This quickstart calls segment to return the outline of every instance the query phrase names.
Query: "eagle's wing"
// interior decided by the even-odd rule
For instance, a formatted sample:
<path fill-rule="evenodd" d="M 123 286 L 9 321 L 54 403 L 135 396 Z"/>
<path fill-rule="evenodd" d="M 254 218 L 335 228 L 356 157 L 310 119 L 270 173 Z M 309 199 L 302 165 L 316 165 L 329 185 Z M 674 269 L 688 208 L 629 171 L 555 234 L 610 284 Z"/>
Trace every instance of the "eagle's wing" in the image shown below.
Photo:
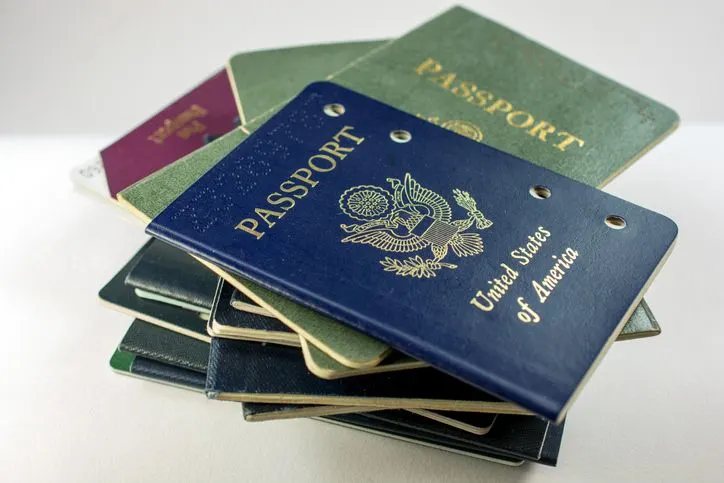
<path fill-rule="evenodd" d="M 360 243 L 372 245 L 376 248 L 386 251 L 402 253 L 417 251 L 429 246 L 429 242 L 417 236 L 412 234 L 402 237 L 395 234 L 388 228 L 372 228 L 374 229 L 365 230 L 348 236 L 342 239 L 342 242 Z"/>
<path fill-rule="evenodd" d="M 459 233 L 452 237 L 449 243 L 449 246 L 458 257 L 463 257 L 475 255 L 482 253 L 484 249 L 483 242 L 479 234 L 470 232 L 471 233 Z"/>
<path fill-rule="evenodd" d="M 423 187 L 407 173 L 404 180 L 404 191 L 409 201 L 418 205 L 423 205 L 430 210 L 429 216 L 442 221 L 447 222 L 451 221 L 452 215 L 450 206 L 446 200 L 438 194 L 428 189 Z"/>

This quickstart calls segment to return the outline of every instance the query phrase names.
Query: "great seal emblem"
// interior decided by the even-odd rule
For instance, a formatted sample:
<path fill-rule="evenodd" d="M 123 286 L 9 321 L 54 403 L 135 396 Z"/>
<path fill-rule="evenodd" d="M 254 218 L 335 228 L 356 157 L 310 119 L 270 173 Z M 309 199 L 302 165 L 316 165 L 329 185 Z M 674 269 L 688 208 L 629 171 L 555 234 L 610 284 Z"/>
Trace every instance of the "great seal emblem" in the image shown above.
<path fill-rule="evenodd" d="M 451 206 L 442 196 L 422 186 L 407 173 L 402 180 L 387 177 L 391 189 L 370 185 L 360 185 L 349 188 L 340 196 L 339 205 L 344 214 L 363 223 L 357 224 L 340 224 L 341 229 L 348 234 L 341 241 L 345 243 L 355 243 L 366 244 L 387 252 L 409 253 L 431 248 L 433 258 L 427 258 L 417 255 L 402 259 L 387 257 L 380 261 L 385 271 L 393 272 L 397 275 L 419 278 L 433 278 L 441 268 L 455 269 L 458 265 L 442 262 L 451 250 L 458 258 L 482 254 L 484 247 L 480 234 L 468 230 L 473 226 L 480 231 L 489 228 L 493 223 L 483 215 L 468 192 L 457 189 L 452 190 L 456 203 L 467 211 L 468 217 L 453 221 Z"/>

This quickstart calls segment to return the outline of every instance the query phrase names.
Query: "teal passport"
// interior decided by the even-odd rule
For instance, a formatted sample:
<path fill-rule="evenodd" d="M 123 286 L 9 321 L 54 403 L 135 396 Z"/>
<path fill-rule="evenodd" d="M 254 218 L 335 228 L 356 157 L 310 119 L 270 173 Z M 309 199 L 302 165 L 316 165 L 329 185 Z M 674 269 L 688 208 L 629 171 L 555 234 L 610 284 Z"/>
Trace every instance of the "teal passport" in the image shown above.
<path fill-rule="evenodd" d="M 678 227 L 665 217 L 425 121 L 333 83 L 317 83 L 310 86 L 180 196 L 147 227 L 149 233 L 361 331 L 481 389 L 560 423 L 575 395 L 621 330 L 673 246 Z"/>

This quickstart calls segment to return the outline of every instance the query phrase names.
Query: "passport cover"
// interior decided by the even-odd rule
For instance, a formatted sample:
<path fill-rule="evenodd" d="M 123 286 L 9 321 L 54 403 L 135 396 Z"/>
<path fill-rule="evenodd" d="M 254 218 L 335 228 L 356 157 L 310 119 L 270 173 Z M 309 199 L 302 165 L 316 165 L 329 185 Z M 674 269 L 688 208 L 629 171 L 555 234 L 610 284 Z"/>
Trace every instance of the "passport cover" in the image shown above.
<path fill-rule="evenodd" d="M 384 104 L 331 83 L 314 83 L 178 198 L 146 228 L 148 233 L 234 273 L 239 273 L 430 364 L 549 419 L 561 421 L 577 391 L 621 329 L 673 246 L 677 226 L 665 217 L 416 118 Z M 329 115 L 327 108 L 342 105 L 345 113 Z M 296 200 L 279 192 L 296 194 Z M 282 219 L 293 208 L 293 217 Z"/>
<path fill-rule="evenodd" d="M 437 410 L 524 414 L 528 411 L 499 399 L 432 368 L 426 368 L 332 380 L 321 379 L 309 372 L 299 354 L 299 350 L 291 347 L 228 339 L 212 338 L 207 377 L 206 395 L 211 398 L 244 402 L 366 406 L 385 408 L 417 408 Z"/>
<path fill-rule="evenodd" d="M 126 284 L 134 288 L 138 296 L 164 302 L 194 311 L 210 313 L 218 278 L 195 259 L 184 252 L 167 244 L 156 242 L 148 245 L 139 261 L 132 267 L 125 280 Z"/>
<path fill-rule="evenodd" d="M 239 124 L 239 117 L 230 83 L 226 71 L 222 69 L 114 143 L 100 152 L 104 170 L 111 196 L 115 198 L 117 193 L 150 174 L 204 145 L 207 141 L 207 136 L 227 133 Z"/>
<path fill-rule="evenodd" d="M 137 296 L 133 288 L 125 283 L 126 278 L 133 267 L 140 261 L 147 249 L 153 245 L 163 243 L 151 238 L 98 293 L 101 301 L 111 308 L 136 318 L 201 341 L 210 342 L 210 337 L 206 331 L 207 320 L 195 312 L 162 302 L 142 298 Z"/>
<path fill-rule="evenodd" d="M 195 339 L 149 323 L 136 318 L 130 325 L 119 346 L 120 350 L 142 357 L 178 367 L 194 371 L 206 375 L 209 353 L 209 343 Z"/>
<path fill-rule="evenodd" d="M 371 407 L 343 406 L 327 406 L 313 405 L 257 403 L 242 403 L 244 419 L 250 422 L 268 421 L 273 420 L 324 416 L 331 415 L 355 413 L 364 413 L 383 410 L 381 408 Z M 481 436 L 489 432 L 497 418 L 498 414 L 482 413 L 473 413 L 449 411 L 435 411 L 420 409 L 407 409 L 405 410 L 441 424 L 450 426 Z"/>

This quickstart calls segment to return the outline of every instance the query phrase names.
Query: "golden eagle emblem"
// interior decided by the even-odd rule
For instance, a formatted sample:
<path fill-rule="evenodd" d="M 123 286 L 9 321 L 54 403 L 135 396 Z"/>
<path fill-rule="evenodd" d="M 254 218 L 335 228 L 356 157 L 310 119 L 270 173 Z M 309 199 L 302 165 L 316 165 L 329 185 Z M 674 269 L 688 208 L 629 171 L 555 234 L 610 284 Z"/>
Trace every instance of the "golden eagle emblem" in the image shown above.
<path fill-rule="evenodd" d="M 387 177 L 391 190 L 371 185 L 361 185 L 347 189 L 339 199 L 340 208 L 347 216 L 363 223 L 340 226 L 347 235 L 342 239 L 342 243 L 356 243 L 367 244 L 386 252 L 408 253 L 430 248 L 434 258 L 427 258 L 417 255 L 402 259 L 387 257 L 380 261 L 385 271 L 391 271 L 397 275 L 424 278 L 435 277 L 437 271 L 443 268 L 455 269 L 458 265 L 442 262 L 451 250 L 458 258 L 481 254 L 484 248 L 480 234 L 466 231 L 474 225 L 477 230 L 488 229 L 493 223 L 478 209 L 475 201 L 468 192 L 454 189 L 453 193 L 456 203 L 468 212 L 467 219 L 452 220 L 452 211 L 448 202 L 440 195 L 422 186 L 407 173 L 403 181 Z"/>

